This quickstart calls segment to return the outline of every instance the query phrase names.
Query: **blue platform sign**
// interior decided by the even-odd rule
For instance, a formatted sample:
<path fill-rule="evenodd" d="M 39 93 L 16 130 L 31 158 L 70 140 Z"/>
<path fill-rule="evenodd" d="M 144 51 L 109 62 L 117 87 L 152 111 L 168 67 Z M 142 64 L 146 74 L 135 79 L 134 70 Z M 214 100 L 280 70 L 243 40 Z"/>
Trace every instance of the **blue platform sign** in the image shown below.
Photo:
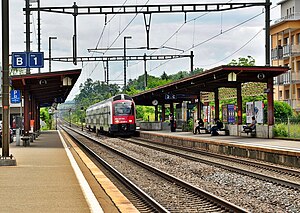
<path fill-rule="evenodd" d="M 44 53 L 42 52 L 31 52 L 28 54 L 29 68 L 43 68 L 44 66 Z"/>
<path fill-rule="evenodd" d="M 44 53 L 42 52 L 13 52 L 12 55 L 12 68 L 43 68 L 44 66 Z"/>
<path fill-rule="evenodd" d="M 27 68 L 27 53 L 25 52 L 13 52 L 12 55 L 12 67 L 15 68 Z"/>
<path fill-rule="evenodd" d="M 20 90 L 11 90 L 10 94 L 11 96 L 11 103 L 20 103 L 21 101 L 21 94 Z"/>

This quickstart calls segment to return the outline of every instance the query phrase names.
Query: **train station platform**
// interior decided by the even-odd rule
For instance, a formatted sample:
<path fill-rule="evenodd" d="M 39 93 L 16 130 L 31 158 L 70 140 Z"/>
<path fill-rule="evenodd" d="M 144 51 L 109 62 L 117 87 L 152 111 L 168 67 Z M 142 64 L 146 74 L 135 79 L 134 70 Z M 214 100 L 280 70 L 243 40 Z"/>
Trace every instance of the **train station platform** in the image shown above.
<path fill-rule="evenodd" d="M 141 137 L 155 141 L 168 144 L 190 147 L 194 147 L 205 150 L 217 153 L 249 158 L 260 160 L 283 165 L 295 167 L 300 167 L 300 141 L 292 140 L 274 139 L 270 139 L 251 137 L 229 136 L 212 136 L 209 134 L 194 134 L 191 132 L 184 132 L 180 131 L 172 132 L 169 130 L 164 130 L 160 131 L 139 131 Z"/>
<path fill-rule="evenodd" d="M 93 170 L 99 173 L 95 174 L 86 174 L 92 172 L 80 162 L 84 160 L 76 152 L 74 155 L 74 148 L 70 143 L 65 141 L 60 132 L 56 131 L 43 131 L 36 140 L 27 147 L 21 146 L 16 146 L 15 142 L 10 145 L 10 153 L 16 158 L 17 166 L 4 166 L 0 167 L 0 184 L 1 188 L 0 193 L 0 212 L 81 212 L 95 212 L 99 213 L 104 212 L 120 212 L 121 208 L 117 208 L 105 191 L 103 186 L 96 182 L 95 178 L 100 172 L 95 169 Z M 109 185 L 110 190 L 114 190 L 113 186 Z M 102 180 L 106 181 L 102 176 Z M 91 162 L 86 163 L 91 165 Z"/>

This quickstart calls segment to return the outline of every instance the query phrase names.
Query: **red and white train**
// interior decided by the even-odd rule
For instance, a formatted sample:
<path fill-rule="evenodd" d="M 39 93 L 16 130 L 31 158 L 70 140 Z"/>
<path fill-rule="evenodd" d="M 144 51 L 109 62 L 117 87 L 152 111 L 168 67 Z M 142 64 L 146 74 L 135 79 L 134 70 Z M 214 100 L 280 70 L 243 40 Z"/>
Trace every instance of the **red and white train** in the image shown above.
<path fill-rule="evenodd" d="M 136 130 L 136 115 L 135 104 L 133 100 L 130 96 L 124 94 L 120 94 L 115 96 L 101 102 L 95 104 L 89 107 L 86 111 L 86 127 L 90 130 L 94 131 L 98 134 L 99 133 L 105 132 L 111 135 L 133 135 Z"/>

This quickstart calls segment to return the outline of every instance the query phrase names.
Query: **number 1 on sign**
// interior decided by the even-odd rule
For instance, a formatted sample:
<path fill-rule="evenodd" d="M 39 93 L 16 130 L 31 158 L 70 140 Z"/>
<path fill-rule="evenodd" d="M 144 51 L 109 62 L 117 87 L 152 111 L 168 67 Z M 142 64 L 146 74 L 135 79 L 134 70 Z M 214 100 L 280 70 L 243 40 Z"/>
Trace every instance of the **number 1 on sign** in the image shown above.
<path fill-rule="evenodd" d="M 34 57 L 34 65 L 37 65 L 38 63 L 38 58 L 36 57 Z"/>

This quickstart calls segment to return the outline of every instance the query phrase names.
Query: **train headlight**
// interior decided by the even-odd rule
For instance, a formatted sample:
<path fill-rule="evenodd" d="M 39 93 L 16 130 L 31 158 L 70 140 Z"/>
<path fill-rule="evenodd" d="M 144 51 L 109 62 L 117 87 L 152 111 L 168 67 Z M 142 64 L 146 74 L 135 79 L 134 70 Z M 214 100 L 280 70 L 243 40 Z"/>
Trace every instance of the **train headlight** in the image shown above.
<path fill-rule="evenodd" d="M 131 123 L 133 120 L 130 119 L 129 122 Z"/>

